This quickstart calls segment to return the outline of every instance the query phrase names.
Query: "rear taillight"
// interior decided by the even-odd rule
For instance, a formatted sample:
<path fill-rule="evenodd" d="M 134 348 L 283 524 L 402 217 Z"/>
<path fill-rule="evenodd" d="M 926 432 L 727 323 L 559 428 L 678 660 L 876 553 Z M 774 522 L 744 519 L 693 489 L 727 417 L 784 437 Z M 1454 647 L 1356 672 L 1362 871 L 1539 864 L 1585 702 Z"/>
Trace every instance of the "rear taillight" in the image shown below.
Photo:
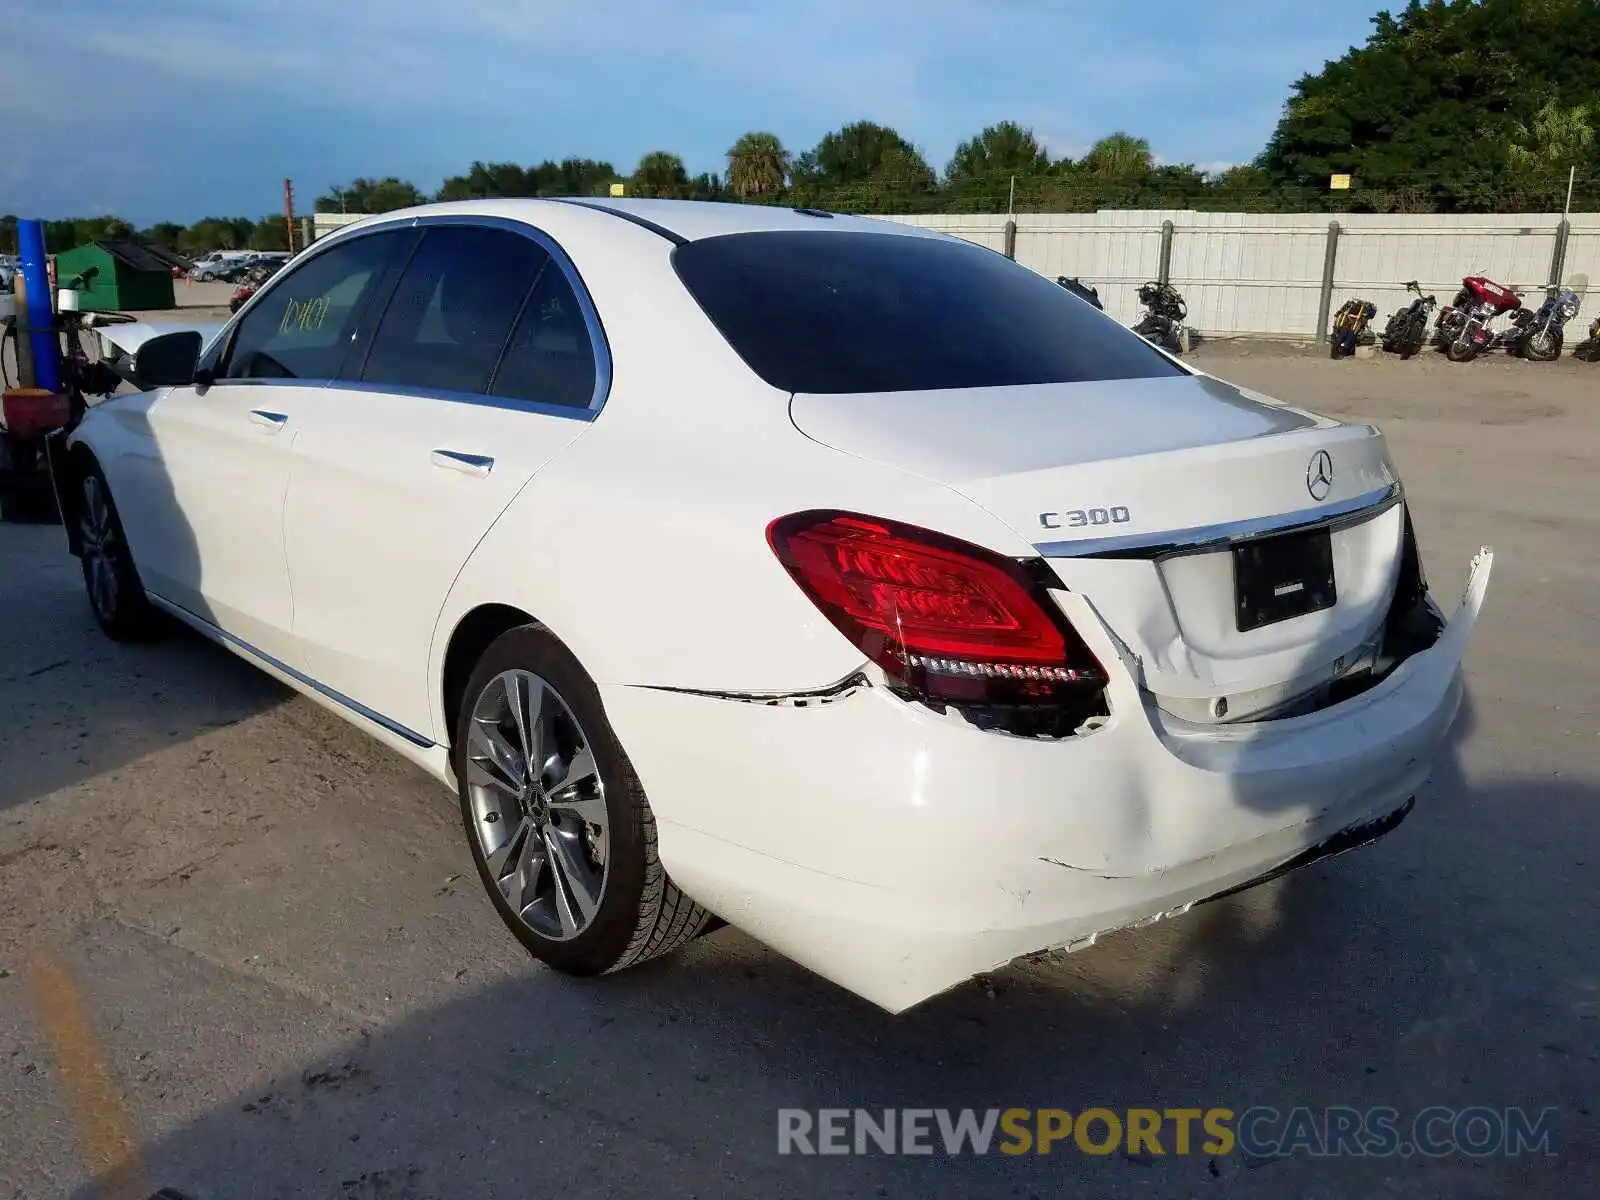
<path fill-rule="evenodd" d="M 1039 586 L 1018 563 L 973 545 L 926 530 L 881 519 L 834 511 L 811 511 L 774 520 L 766 531 L 773 551 L 821 612 L 896 683 L 931 698 L 961 703 L 1040 704 L 1099 695 L 1108 680 L 1102 666 Z"/>

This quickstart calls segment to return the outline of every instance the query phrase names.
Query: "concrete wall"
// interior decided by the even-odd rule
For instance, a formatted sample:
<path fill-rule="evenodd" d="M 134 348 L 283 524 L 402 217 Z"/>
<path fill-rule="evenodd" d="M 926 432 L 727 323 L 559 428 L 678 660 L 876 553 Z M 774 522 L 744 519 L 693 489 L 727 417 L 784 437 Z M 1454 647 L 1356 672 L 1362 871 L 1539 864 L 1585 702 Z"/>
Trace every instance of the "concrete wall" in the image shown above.
<path fill-rule="evenodd" d="M 315 213 L 312 219 L 312 237 L 314 241 L 323 237 L 346 225 L 362 219 L 366 214 Z"/>
<path fill-rule="evenodd" d="M 1137 287 L 1158 274 L 1162 221 L 1173 221 L 1170 279 L 1187 300 L 1191 325 L 1205 333 L 1310 338 L 1315 336 L 1329 214 L 1259 214 L 1110 210 L 1089 214 L 1017 214 L 1016 260 L 1047 276 L 1076 275 L 1097 286 L 1109 313 L 1129 324 L 1138 318 Z M 1379 323 L 1408 300 L 1403 285 L 1413 277 L 1447 304 L 1464 275 L 1482 273 L 1534 297 L 1548 281 L 1560 214 L 1509 214 L 1458 216 L 1341 215 L 1330 311 L 1357 295 L 1377 304 Z M 1591 278 L 1600 293 L 1600 214 L 1572 215 L 1563 279 L 1585 291 Z M 945 232 L 1003 250 L 1006 215 L 940 215 L 887 218 Z M 1593 305 L 1586 302 L 1583 317 L 1593 318 Z"/>

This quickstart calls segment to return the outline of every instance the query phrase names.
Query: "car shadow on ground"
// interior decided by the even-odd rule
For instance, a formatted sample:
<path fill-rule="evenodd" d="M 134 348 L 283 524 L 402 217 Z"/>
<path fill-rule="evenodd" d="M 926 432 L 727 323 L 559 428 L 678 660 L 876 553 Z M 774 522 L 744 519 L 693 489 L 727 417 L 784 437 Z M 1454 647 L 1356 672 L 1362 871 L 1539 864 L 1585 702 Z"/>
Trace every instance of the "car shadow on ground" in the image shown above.
<path fill-rule="evenodd" d="M 8 567 L 0 579 L 0 708 L 7 716 L 0 729 L 0 811 L 15 808 L 70 786 L 120 769 L 166 746 L 188 741 L 210 729 L 233 724 L 288 699 L 290 691 L 222 648 L 173 624 L 149 644 L 113 643 L 95 626 L 77 560 L 69 555 L 61 525 L 0 525 L 0 558 Z"/>
<path fill-rule="evenodd" d="M 1600 850 L 1591 827 L 1570 820 L 1600 798 L 1595 788 L 1514 780 L 1469 790 L 1454 751 L 1475 724 L 1469 706 L 1414 816 L 1387 841 L 1070 956 L 1037 956 L 891 1017 L 728 929 L 666 960 L 604 980 L 575 980 L 536 968 L 385 1028 L 354 1030 L 347 1044 L 292 1071 L 260 1079 L 145 1150 L 153 1180 L 197 1198 L 286 1195 L 424 1199 L 560 1192 L 565 1196 L 708 1195 L 1012 1196 L 1078 1194 L 1366 1195 L 1397 1186 L 1400 1194 L 1472 1197 L 1570 1187 L 1582 1176 L 1593 1068 L 1580 1005 L 1554 1001 L 1593 991 L 1592 964 L 1571 955 L 1559 924 L 1518 922 Z M 1564 1151 L 1555 1158 L 1253 1159 L 1235 1155 L 1091 1156 L 1065 1145 L 1051 1155 L 780 1157 L 778 1108 L 1230 1108 L 1306 1105 L 1391 1106 L 1409 1117 L 1430 1105 L 1560 1108 Z M 1571 863 L 1535 856 L 1563 828 Z M 1482 864 L 1474 878 L 1450 873 L 1464 860 Z"/>

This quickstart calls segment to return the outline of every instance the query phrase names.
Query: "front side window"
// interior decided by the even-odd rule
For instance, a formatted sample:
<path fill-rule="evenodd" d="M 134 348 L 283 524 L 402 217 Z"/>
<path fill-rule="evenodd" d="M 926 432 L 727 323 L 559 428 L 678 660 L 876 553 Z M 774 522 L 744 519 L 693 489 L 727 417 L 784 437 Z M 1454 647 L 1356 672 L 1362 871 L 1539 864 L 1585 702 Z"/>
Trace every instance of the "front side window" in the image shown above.
<path fill-rule="evenodd" d="M 378 325 L 360 379 L 365 382 L 410 388 L 476 393 L 485 392 L 519 313 L 550 256 L 536 241 L 506 230 L 467 225 L 430 227 L 405 269 Z"/>
<path fill-rule="evenodd" d="M 388 263 L 411 235 L 411 230 L 393 230 L 354 238 L 323 252 L 296 267 L 288 269 L 241 321 L 217 377 L 228 379 L 331 379 L 336 377 L 363 310 L 379 286 Z"/>
<path fill-rule="evenodd" d="M 491 389 L 493 395 L 567 407 L 588 407 L 594 399 L 596 386 L 596 353 L 578 299 L 564 272 L 553 262 L 543 272 L 518 321 Z"/>
<path fill-rule="evenodd" d="M 852 393 L 932 390 L 1176 376 L 1185 372 L 1138 337 L 1059 285 L 991 251 L 952 239 L 886 233 L 807 230 L 728 234 L 686 243 L 674 252 L 675 268 L 686 287 L 730 344 L 758 376 L 778 389 L 804 393 Z"/>

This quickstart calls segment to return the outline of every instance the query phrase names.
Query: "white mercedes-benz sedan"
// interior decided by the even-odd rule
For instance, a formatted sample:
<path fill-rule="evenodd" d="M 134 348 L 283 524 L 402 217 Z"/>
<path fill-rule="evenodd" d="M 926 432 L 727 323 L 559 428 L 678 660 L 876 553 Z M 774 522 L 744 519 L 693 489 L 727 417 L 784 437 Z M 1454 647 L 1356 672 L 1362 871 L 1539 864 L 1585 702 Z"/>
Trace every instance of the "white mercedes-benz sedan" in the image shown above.
<path fill-rule="evenodd" d="M 608 973 L 682 946 L 720 918 L 891 1012 L 1035 950 L 1076 947 L 1381 836 L 1408 813 L 1458 708 L 1462 657 L 1493 562 L 1481 552 L 1449 617 L 1429 594 L 1402 488 L 1381 434 L 1233 387 L 1155 349 L 1071 292 L 986 248 L 900 224 L 777 207 L 583 199 L 448 203 L 368 218 L 313 244 L 208 340 L 193 330 L 146 338 L 132 360 L 140 391 L 101 403 L 51 451 L 59 498 L 97 622 L 114 638 L 142 636 L 163 613 L 198 629 L 423 766 L 457 791 L 467 838 L 490 901 L 534 958 L 573 974 Z"/>

